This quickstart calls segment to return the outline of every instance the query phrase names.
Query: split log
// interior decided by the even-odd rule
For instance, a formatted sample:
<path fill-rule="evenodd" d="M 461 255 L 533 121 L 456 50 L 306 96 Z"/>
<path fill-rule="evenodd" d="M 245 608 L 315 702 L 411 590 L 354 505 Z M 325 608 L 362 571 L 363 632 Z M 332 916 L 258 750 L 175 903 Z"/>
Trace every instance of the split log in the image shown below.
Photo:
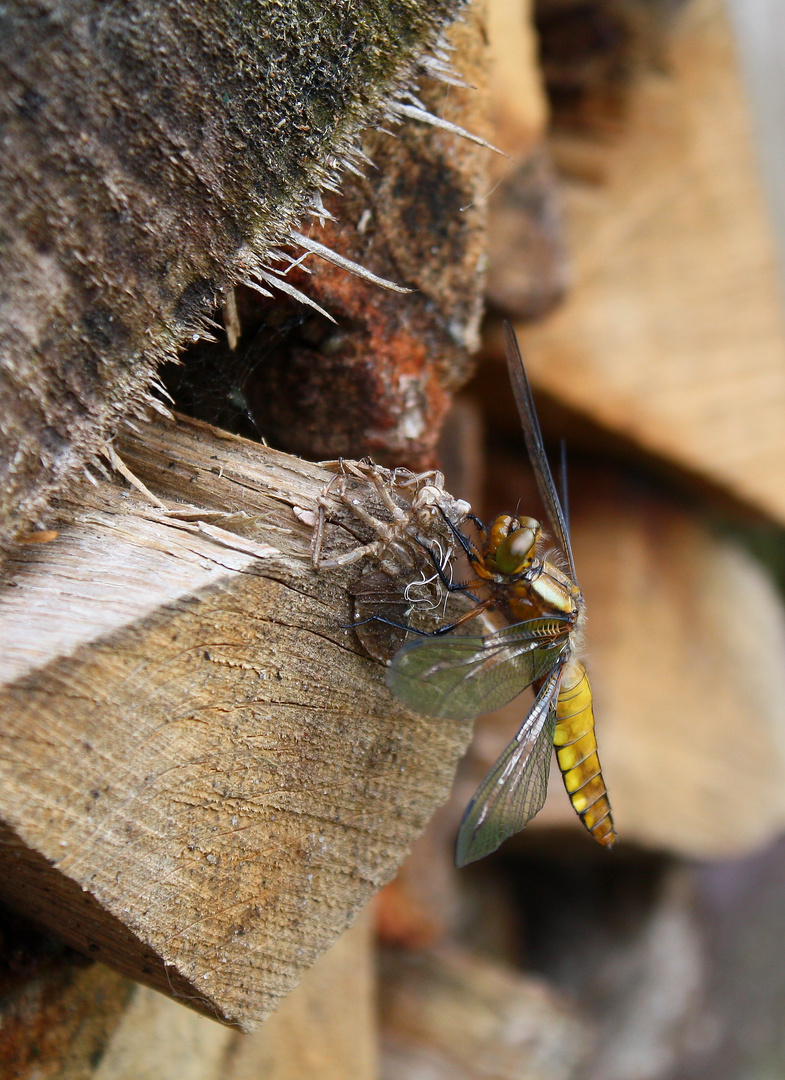
<path fill-rule="evenodd" d="M 286 263 L 280 247 L 309 250 L 309 220 L 322 214 L 321 192 L 338 188 L 343 173 L 358 168 L 360 132 L 369 125 L 393 122 L 413 108 L 407 96 L 420 73 L 441 74 L 440 34 L 462 7 L 460 0 L 391 4 L 349 0 L 337 8 L 268 2 L 247 5 L 230 0 L 118 4 L 63 2 L 52 8 L 12 2 L 4 7 L 0 39 L 0 116 L 4 133 L 0 191 L 4 288 L 0 313 L 4 413 L 0 421 L 0 541 L 7 542 L 35 515 L 146 395 L 159 363 L 206 331 L 227 289 L 245 279 L 268 283 Z"/>
<path fill-rule="evenodd" d="M 782 522 L 785 518 L 785 347 L 777 257 L 764 208 L 747 107 L 728 20 L 718 0 L 696 0 L 680 11 L 670 36 L 665 69 L 643 76 L 630 90 L 625 125 L 614 142 L 570 139 L 555 142 L 557 157 L 577 179 L 564 187 L 569 241 L 575 263 L 576 287 L 566 304 L 547 321 L 522 330 L 522 343 L 533 381 L 540 389 L 644 451 Z"/>
<path fill-rule="evenodd" d="M 324 261 L 292 270 L 287 279 L 334 319 L 337 326 L 296 300 L 264 299 L 247 289 L 238 290 L 244 337 L 233 354 L 223 342 L 203 343 L 188 350 L 184 366 L 167 370 L 167 385 L 181 410 L 227 427 L 226 411 L 221 420 L 209 408 L 216 400 L 216 371 L 228 385 L 225 398 L 235 403 L 240 395 L 256 430 L 279 449 L 313 459 L 372 457 L 378 464 L 422 470 L 436 466 L 436 444 L 455 389 L 467 381 L 478 345 L 486 261 L 486 207 L 490 166 L 506 158 L 455 132 L 409 121 L 396 129 L 396 139 L 384 131 L 368 131 L 362 148 L 374 165 L 347 179 L 340 194 L 324 197 L 325 208 L 332 216 L 320 224 L 319 241 L 355 264 L 370 265 L 384 278 L 405 282 L 414 291 L 405 298 Z M 487 135 L 484 112 L 487 51 L 483 8 L 478 4 L 449 32 L 452 64 L 470 86 L 425 82 L 418 97 L 430 113 L 477 136 Z M 183 386 L 196 387 L 187 406 L 179 395 Z"/>
<path fill-rule="evenodd" d="M 0 635 L 6 646 L 2 666 L 2 842 L 0 895 L 81 950 L 211 1016 L 248 1029 L 267 1015 L 396 868 L 449 787 L 454 765 L 469 738 L 469 727 L 417 717 L 396 704 L 383 684 L 381 666 L 362 655 L 352 630 L 346 587 L 358 568 L 315 573 L 309 560 L 312 528 L 319 495 L 334 474 L 319 467 L 184 420 L 153 422 L 118 446 L 126 472 L 143 485 L 140 491 L 103 479 L 62 510 L 68 523 L 54 540 L 20 547 L 8 565 L 0 610 Z M 358 545 L 357 522 L 349 520 L 344 543 Z M 357 485 L 358 498 L 375 508 L 375 493 Z"/>
<path fill-rule="evenodd" d="M 370 908 L 364 909 L 354 926 L 340 937 L 304 976 L 300 985 L 258 1031 L 247 1035 L 217 1024 L 165 996 L 125 979 L 105 966 L 82 960 L 67 962 L 74 952 L 47 939 L 35 962 L 29 953 L 20 957 L 19 926 L 4 922 L 2 929 L 14 932 L 16 987 L 8 986 L 9 971 L 0 980 L 0 1059 L 3 1076 L 21 1080 L 130 1080 L 153 1075 L 159 1080 L 246 1080 L 263 1075 L 266 1080 L 300 1080 L 309 1075 L 329 1080 L 376 1080 L 377 1038 L 372 975 L 373 922 Z"/>
<path fill-rule="evenodd" d="M 445 1076 L 459 1080 L 484 1080 L 489 1077 L 504 1077 L 510 1080 L 567 1079 L 576 1075 L 591 1045 L 591 1032 L 570 1005 L 540 983 L 510 968 L 452 947 L 414 955 L 390 951 L 383 955 L 381 967 L 380 1008 L 382 1043 L 382 1075 L 397 1080 L 413 1080 L 424 1075 Z"/>

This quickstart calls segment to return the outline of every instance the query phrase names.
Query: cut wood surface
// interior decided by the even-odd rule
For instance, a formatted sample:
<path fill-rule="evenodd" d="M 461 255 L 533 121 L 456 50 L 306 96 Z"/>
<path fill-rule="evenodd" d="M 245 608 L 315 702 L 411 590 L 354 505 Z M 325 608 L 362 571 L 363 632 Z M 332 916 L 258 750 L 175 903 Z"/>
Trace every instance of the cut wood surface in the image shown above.
<path fill-rule="evenodd" d="M 380 996 L 383 1080 L 416 1080 L 421 1077 L 448 1077 L 452 1080 L 489 1080 L 496 1077 L 506 1080 L 566 1080 L 577 1075 L 591 1043 L 591 1033 L 569 1004 L 538 981 L 508 967 L 453 947 L 415 954 L 388 951 L 382 958 Z"/>
<path fill-rule="evenodd" d="M 70 522 L 53 541 L 20 547 L 8 566 L 0 606 L 0 636 L 4 643 L 0 766 L 3 832 L 0 894 L 83 951 L 212 1016 L 248 1028 L 266 1015 L 400 864 L 409 845 L 446 794 L 471 727 L 416 717 L 394 702 L 383 683 L 383 667 L 361 655 L 352 629 L 346 589 L 359 567 L 314 573 L 309 555 L 317 499 L 335 473 L 191 422 L 160 420 L 123 439 L 118 453 L 148 493 L 107 478 L 62 511 Z M 351 531 L 330 527 L 329 544 L 342 536 L 350 547 L 368 537 L 336 502 Z M 356 484 L 357 498 L 379 509 L 374 489 Z"/>
<path fill-rule="evenodd" d="M 321 956 L 277 1012 L 251 1036 L 217 1024 L 157 992 L 127 980 L 103 965 L 79 959 L 67 961 L 72 951 L 62 946 L 60 958 L 52 941 L 45 941 L 36 966 L 17 971 L 18 985 L 10 988 L 5 978 L 0 995 L 0 1076 L 9 1080 L 193 1080 L 301 1080 L 317 1075 L 322 1080 L 377 1080 L 377 1030 L 373 982 L 373 907 L 367 907 L 345 933 Z M 4 932 L 12 928 L 4 921 Z"/>
<path fill-rule="evenodd" d="M 147 1076 L 162 1080 L 303 1080 L 311 1076 L 324 1080 L 376 1080 L 376 1024 L 372 978 L 373 924 L 367 909 L 352 928 L 344 933 L 313 966 L 278 1011 L 259 1030 L 248 1036 L 222 1028 L 148 989 L 137 986 L 115 1032 L 104 1047 L 99 1065 L 88 1074 L 90 1080 L 138 1080 Z"/>
<path fill-rule="evenodd" d="M 672 33 L 666 70 L 644 76 L 630 94 L 630 113 L 615 145 L 573 141 L 561 155 L 577 172 L 582 161 L 599 182 L 571 182 L 565 189 L 568 231 L 576 272 L 575 289 L 563 307 L 547 321 L 522 331 L 522 343 L 534 383 L 571 407 L 669 463 L 697 475 L 783 523 L 785 519 L 785 336 L 781 307 L 781 285 L 751 137 L 751 124 L 727 18 L 719 0 L 697 0 L 683 9 Z"/>

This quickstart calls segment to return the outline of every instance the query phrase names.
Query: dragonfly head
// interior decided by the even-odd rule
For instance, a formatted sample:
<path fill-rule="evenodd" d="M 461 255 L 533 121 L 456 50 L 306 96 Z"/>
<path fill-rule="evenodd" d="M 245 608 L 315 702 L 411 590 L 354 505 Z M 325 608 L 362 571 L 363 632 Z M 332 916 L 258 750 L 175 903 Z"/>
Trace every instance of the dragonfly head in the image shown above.
<path fill-rule="evenodd" d="M 499 572 L 505 575 L 517 575 L 526 571 L 534 560 L 537 544 L 541 534 L 541 525 L 537 520 L 526 516 L 515 517 L 503 515 L 496 519 L 491 527 L 488 545 L 488 553 L 494 561 Z"/>

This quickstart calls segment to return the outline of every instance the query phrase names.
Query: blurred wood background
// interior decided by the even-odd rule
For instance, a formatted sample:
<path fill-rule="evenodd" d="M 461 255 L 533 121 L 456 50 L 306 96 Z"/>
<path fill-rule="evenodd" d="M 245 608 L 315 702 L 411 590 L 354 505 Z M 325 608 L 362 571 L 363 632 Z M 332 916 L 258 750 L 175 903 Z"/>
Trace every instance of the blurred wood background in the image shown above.
<path fill-rule="evenodd" d="M 284 644 L 280 663 L 296 711 L 303 708 L 310 668 L 322 664 L 319 686 L 334 701 L 349 666 L 359 689 L 339 706 L 348 730 L 303 727 L 295 741 L 310 763 L 328 737 L 336 786 L 306 811 L 330 821 L 337 855 L 289 943 L 306 950 L 299 958 L 274 948 L 284 911 L 301 902 L 313 867 L 307 856 L 256 868 L 207 875 L 210 900 L 253 905 L 247 882 L 275 897 L 251 933 L 267 982 L 237 949 L 221 1000 L 203 992 L 190 1004 L 236 1023 L 261 1014 L 260 995 L 299 984 L 257 1031 L 244 1035 L 182 1006 L 199 956 L 209 969 L 209 942 L 194 928 L 188 952 L 168 943 L 168 924 L 144 902 L 144 865 L 129 895 L 96 843 L 85 862 L 102 880 L 99 916 L 69 897 L 71 929 L 57 923 L 56 850 L 61 839 L 44 777 L 8 794 L 5 825 L 37 827 L 39 870 L 6 843 L 4 943 L 0 1006 L 0 1061 L 7 1076 L 249 1078 L 611 1080 L 736 1080 L 782 1073 L 785 774 L 785 626 L 780 585 L 785 501 L 785 342 L 778 266 L 730 19 L 718 0 L 655 4 L 625 0 L 491 0 L 458 27 L 453 64 L 473 86 L 422 90 L 431 110 L 485 137 L 509 156 L 494 156 L 447 133 L 406 129 L 395 144 L 373 134 L 373 169 L 327 201 L 330 246 L 359 262 L 371 251 L 382 274 L 416 282 L 416 297 L 391 297 L 330 267 L 295 280 L 339 322 L 237 289 L 237 341 L 195 344 L 164 378 L 179 408 L 225 428 L 310 457 L 371 452 L 387 464 L 445 468 L 448 489 L 484 517 L 515 508 L 536 513 L 536 498 L 502 361 L 498 316 L 515 319 L 548 442 L 568 441 L 572 539 L 588 612 L 587 644 L 602 759 L 621 842 L 612 854 L 595 848 L 579 827 L 557 776 L 539 818 L 496 856 L 459 873 L 451 866 L 454 833 L 471 792 L 521 722 L 525 701 L 480 720 L 447 802 L 404 854 L 445 792 L 466 733 L 424 727 L 385 699 L 380 667 L 359 658 L 349 632 L 325 629 L 325 651 L 308 652 L 301 672 Z M 271 596 L 246 580 L 275 534 L 203 516 L 198 521 L 232 532 L 218 601 L 209 590 L 217 535 L 188 535 L 194 564 L 186 595 L 223 608 L 236 648 L 236 675 L 228 664 L 221 700 L 243 692 L 243 621 Z M 324 477 L 307 463 L 285 518 L 265 509 L 264 522 L 289 529 L 301 570 L 273 617 L 311 629 L 316 610 L 337 624 L 353 573 L 311 575 L 304 525 Z M 146 501 L 115 475 L 54 510 L 18 557 L 34 564 L 84 516 Z M 120 454 L 159 501 L 184 499 L 146 455 L 151 433 L 141 430 Z M 32 688 L 10 677 L 6 689 L 24 717 L 39 709 L 35 736 L 44 741 L 49 715 Z M 343 807 L 352 751 L 366 728 L 379 750 L 362 763 L 355 803 Z M 259 860 L 267 825 L 222 849 L 228 863 Z M 202 510 L 236 511 L 217 474 L 208 498 L 203 479 L 190 485 Z M 66 702 L 86 685 L 67 645 L 59 644 Z M 123 967 L 111 915 L 135 935 L 137 956 Z M 61 818 L 79 785 L 77 753 L 62 778 Z M 489 307 L 474 377 L 467 383 L 483 291 Z M 162 707 L 195 694 L 193 674 L 183 669 Z M 141 787 L 124 815 L 153 830 Z M 175 631 L 163 576 L 150 601 Z M 211 768 L 239 769 L 235 746 L 211 760 Z M 351 819 L 361 806 L 370 819 L 351 849 Z M 283 505 L 278 479 L 258 490 Z M 106 966 L 71 950 L 91 943 Z M 251 463 L 253 453 L 238 442 L 225 447 Z M 110 642 L 106 663 L 121 663 L 123 650 Z M 133 721 L 129 703 L 107 724 Z M 404 764 L 407 780 L 396 788 L 393 765 Z M 325 947 L 365 904 L 352 929 Z M 150 830 L 149 851 L 168 850 Z M 210 931 L 221 944 L 220 909 Z M 114 857 L 134 860 L 134 843 Z M 181 982 L 164 983 L 169 963 Z M 122 626 L 137 633 L 133 611 Z"/>

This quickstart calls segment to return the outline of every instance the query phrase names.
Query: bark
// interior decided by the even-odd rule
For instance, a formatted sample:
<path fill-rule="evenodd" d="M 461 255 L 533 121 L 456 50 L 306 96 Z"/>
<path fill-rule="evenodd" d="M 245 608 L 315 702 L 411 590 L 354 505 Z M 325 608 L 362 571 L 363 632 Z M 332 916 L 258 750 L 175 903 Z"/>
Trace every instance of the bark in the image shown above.
<path fill-rule="evenodd" d="M 440 30 L 460 9 L 460 0 L 403 4 L 350 0 L 335 4 L 216 2 L 106 5 L 89 0 L 52 3 L 6 5 L 0 23 L 0 96 L 4 141 L 0 178 L 3 276 L 0 304 L 0 544 L 11 540 L 97 449 L 120 417 L 142 407 L 157 365 L 206 329 L 206 318 L 229 285 L 267 272 L 303 216 L 313 212 L 321 190 L 335 187 L 345 166 L 355 160 L 357 132 L 386 115 L 394 123 L 394 99 L 414 78 L 416 62 L 434 44 Z"/>

